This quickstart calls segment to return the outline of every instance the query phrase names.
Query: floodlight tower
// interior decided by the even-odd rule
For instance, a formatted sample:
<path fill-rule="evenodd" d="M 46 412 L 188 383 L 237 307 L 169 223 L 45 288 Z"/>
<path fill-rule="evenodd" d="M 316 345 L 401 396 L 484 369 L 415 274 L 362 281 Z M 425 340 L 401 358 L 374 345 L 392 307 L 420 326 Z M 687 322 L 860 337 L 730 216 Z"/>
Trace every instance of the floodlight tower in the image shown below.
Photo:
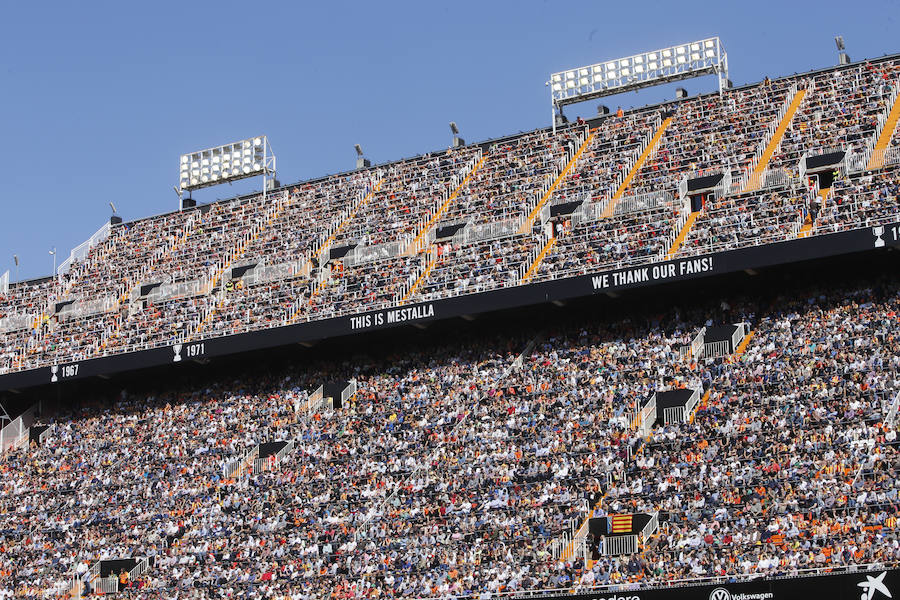
<path fill-rule="evenodd" d="M 265 200 L 270 176 L 274 179 L 276 172 L 276 160 L 266 136 L 264 135 L 182 155 L 180 159 L 180 178 L 175 190 L 179 197 L 179 210 L 196 204 L 189 195 L 194 190 L 260 175 L 263 176 L 262 199 Z M 188 191 L 188 199 L 183 197 L 185 191 Z"/>
<path fill-rule="evenodd" d="M 548 84 L 551 88 L 552 122 L 555 133 L 558 111 L 561 116 L 563 106 L 571 104 L 709 74 L 717 74 L 720 95 L 730 87 L 728 71 L 727 54 L 719 38 L 715 37 L 670 47 L 551 74 Z"/>
<path fill-rule="evenodd" d="M 359 170 L 366 168 L 370 168 L 371 164 L 370 160 L 364 157 L 364 154 L 360 144 L 355 144 L 354 147 L 357 157 L 356 165 L 356 169 Z"/>
<path fill-rule="evenodd" d="M 459 137 L 459 129 L 456 122 L 451 121 L 449 124 L 451 131 L 453 135 L 453 143 L 452 147 L 457 148 L 461 147 L 465 145 L 465 140 Z"/>
<path fill-rule="evenodd" d="M 851 60 L 849 56 L 845 51 L 845 43 L 842 35 L 839 35 L 834 38 L 836 46 L 838 51 L 839 65 L 846 65 L 850 64 Z"/>

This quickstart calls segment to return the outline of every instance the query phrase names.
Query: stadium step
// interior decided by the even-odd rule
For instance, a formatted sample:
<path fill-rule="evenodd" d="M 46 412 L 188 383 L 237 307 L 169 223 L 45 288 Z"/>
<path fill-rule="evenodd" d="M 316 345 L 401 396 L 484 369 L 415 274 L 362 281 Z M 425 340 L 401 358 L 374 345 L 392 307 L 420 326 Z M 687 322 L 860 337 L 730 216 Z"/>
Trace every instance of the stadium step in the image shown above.
<path fill-rule="evenodd" d="M 519 231 L 520 234 L 526 234 L 532 230 L 534 222 L 540 213 L 543 207 L 553 194 L 556 188 L 565 178 L 573 168 L 585 150 L 596 136 L 597 130 L 594 129 L 564 168 L 550 186 L 526 219 L 523 225 Z"/>
<path fill-rule="evenodd" d="M 772 157 L 779 146 L 789 125 L 792 121 L 795 114 L 807 93 L 807 89 L 798 89 L 788 108 L 777 127 L 771 139 L 765 149 L 759 161 L 748 180 L 747 184 L 742 191 L 742 193 L 753 191 L 759 188 L 759 180 L 761 175 L 765 172 Z"/>
<path fill-rule="evenodd" d="M 667 117 L 660 126 L 632 167 L 626 177 L 619 186 L 604 212 L 600 218 L 607 218 L 613 215 L 617 202 L 628 188 L 636 175 L 640 170 L 658 145 L 663 135 L 672 122 L 672 117 Z"/>
<path fill-rule="evenodd" d="M 734 354 L 736 358 L 740 358 L 744 353 L 751 340 L 755 335 L 755 331 L 751 330 L 746 334 L 744 338 L 738 346 Z"/>
<path fill-rule="evenodd" d="M 867 166 L 867 170 L 879 169 L 883 167 L 885 158 L 884 154 L 889 145 L 900 118 L 900 93 L 895 100 L 882 130 L 876 143 L 874 151 Z"/>
<path fill-rule="evenodd" d="M 461 182 L 421 229 L 414 239 L 408 251 L 411 255 L 423 249 L 425 245 L 424 241 L 429 231 L 436 225 L 471 179 L 475 176 L 486 160 L 486 156 L 482 155 L 480 159 Z"/>
<path fill-rule="evenodd" d="M 312 257 L 317 259 L 322 252 L 329 248 L 345 226 L 353 219 L 360 209 L 367 205 L 368 203 L 381 188 L 385 180 L 381 178 L 373 187 L 371 191 L 367 194 L 362 199 L 332 231 L 332 232 L 322 245 L 321 244 Z"/>
<path fill-rule="evenodd" d="M 555 237 L 549 239 L 541 251 L 529 267 L 522 279 L 522 283 L 529 281 L 540 265 L 546 255 L 550 252 L 556 241 Z"/>
<path fill-rule="evenodd" d="M 808 215 L 804 224 L 798 233 L 798 238 L 805 238 L 810 236 L 815 223 Z M 821 199 L 821 210 L 824 210 L 830 188 L 819 190 L 818 194 Z"/>
<path fill-rule="evenodd" d="M 674 258 L 691 229 L 699 214 L 699 212 L 691 212 L 687 220 L 667 253 L 666 260 Z"/>
<path fill-rule="evenodd" d="M 436 264 L 438 257 L 436 252 L 432 258 L 431 258 L 423 271 L 415 281 L 408 291 L 403 296 L 400 303 L 405 304 L 409 298 L 413 295 L 419 286 L 430 274 Z"/>
<path fill-rule="evenodd" d="M 695 411 L 691 413 L 689 421 L 692 425 L 697 411 L 704 409 L 707 406 L 709 398 L 711 394 L 711 390 L 707 390 L 702 397 Z"/>

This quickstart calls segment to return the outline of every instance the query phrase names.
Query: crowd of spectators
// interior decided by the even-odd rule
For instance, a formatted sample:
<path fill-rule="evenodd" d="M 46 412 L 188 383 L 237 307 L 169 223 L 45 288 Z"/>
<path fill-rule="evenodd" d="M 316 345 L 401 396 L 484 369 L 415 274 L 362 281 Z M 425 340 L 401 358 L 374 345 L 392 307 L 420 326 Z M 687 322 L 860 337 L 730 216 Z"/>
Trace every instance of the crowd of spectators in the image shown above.
<path fill-rule="evenodd" d="M 552 252 L 546 255 L 534 276 L 535 280 L 565 277 L 618 268 L 649 262 L 663 258 L 677 232 L 676 225 L 682 211 L 672 204 L 664 203 L 654 208 L 612 214 L 607 217 L 576 223 L 571 219 L 561 220 L 555 226 L 556 242 Z"/>
<path fill-rule="evenodd" d="M 891 108 L 884 103 L 892 87 L 898 85 L 897 77 L 900 73 L 900 65 L 895 61 L 886 61 L 875 64 L 867 63 L 851 67 L 827 71 L 800 80 L 799 84 L 807 93 L 790 123 L 778 148 L 770 162 L 770 168 L 796 172 L 803 153 L 809 150 L 842 149 L 851 155 L 864 149 L 875 132 L 879 114 Z"/>
<path fill-rule="evenodd" d="M 278 326 L 299 318 L 310 320 L 365 310 L 413 299 L 440 297 L 520 284 L 538 245 L 543 246 L 548 232 L 543 213 L 529 232 L 526 217 L 590 134 L 594 136 L 548 197 L 548 206 L 578 201 L 592 207 L 609 201 L 664 116 L 673 117 L 656 150 L 631 182 L 626 195 L 674 190 L 682 176 L 730 168 L 734 177 L 744 172 L 793 83 L 808 91 L 770 166 L 792 172 L 803 151 L 843 145 L 852 155 L 869 145 L 899 72 L 895 61 L 888 60 L 773 81 L 664 106 L 609 115 L 586 128 L 584 122 L 500 140 L 481 149 L 470 146 L 301 184 L 271 194 L 265 204 L 255 197 L 230 200 L 111 227 L 109 235 L 76 260 L 60 278 L 14 283 L 0 297 L 0 373 L 181 342 L 205 336 Z M 695 253 L 788 239 L 798 234 L 796 223 L 813 209 L 810 236 L 890 221 L 897 215 L 896 168 L 889 164 L 887 170 L 840 178 L 822 205 L 813 207 L 789 186 L 711 200 L 696 220 L 681 251 Z M 659 260 L 668 252 L 682 215 L 675 209 L 613 212 L 575 223 L 564 218 L 555 227 L 556 242 L 535 274 L 537 280 Z M 423 227 L 431 221 L 467 223 L 463 238 L 433 242 Z M 355 245 L 356 256 L 329 261 L 329 249 Z M 246 281 L 228 274 L 236 262 L 249 267 Z M 373 258 L 363 256 L 369 248 L 398 244 Z M 421 287 L 407 296 L 411 284 L 424 274 Z M 62 307 L 71 302 L 78 308 L 64 315 Z M 416 236 L 426 247 L 406 245 Z M 253 269 L 265 269 L 269 275 L 258 278 Z M 439 257 L 427 274 L 434 253 Z"/>
<path fill-rule="evenodd" d="M 763 193 L 758 192 L 710 200 L 698 216 L 685 238 L 680 251 L 682 255 L 708 253 L 793 239 L 797 236 L 804 222 L 808 200 L 804 192 L 796 193 L 787 188 Z"/>
<path fill-rule="evenodd" d="M 674 192 L 683 176 L 699 176 L 729 170 L 736 181 L 744 175 L 764 137 L 767 129 L 784 103 L 792 80 L 782 79 L 721 94 L 715 94 L 689 99 L 667 107 L 672 120 L 659 142 L 655 155 L 648 160 L 636 175 L 631 187 L 633 194 L 663 190 Z"/>
<path fill-rule="evenodd" d="M 702 578 L 783 575 L 854 564 L 899 564 L 896 432 L 885 414 L 900 385 L 900 284 L 894 276 L 826 292 L 813 288 L 790 289 L 773 298 L 715 298 L 683 311 L 554 321 L 536 338 L 515 328 L 384 353 L 367 352 L 350 359 L 243 372 L 122 395 L 113 405 L 88 401 L 82 409 L 52 417 L 45 441 L 2 456 L 0 472 L 0 587 L 22 598 L 61 597 L 76 578 L 89 581 L 97 560 L 146 556 L 152 558 L 150 571 L 122 585 L 124 598 L 288 598 L 463 597 L 488 593 L 615 586 L 619 589 Z M 660 529 L 643 542 L 641 554 L 618 557 L 553 554 L 553 542 L 588 515 L 594 499 L 593 515 L 645 512 L 662 514 Z M 655 426 L 645 440 L 633 428 L 634 407 L 657 389 L 699 387 L 709 395 L 687 423 Z M 705 361 L 679 352 L 702 326 L 747 320 L 754 333 L 741 357 Z M 226 478 L 223 466 L 262 442 L 293 440 L 293 450 L 265 471 L 245 468 Z M 355 379 L 358 393 L 338 410 L 325 403 L 307 412 L 304 398 L 323 381 Z"/>

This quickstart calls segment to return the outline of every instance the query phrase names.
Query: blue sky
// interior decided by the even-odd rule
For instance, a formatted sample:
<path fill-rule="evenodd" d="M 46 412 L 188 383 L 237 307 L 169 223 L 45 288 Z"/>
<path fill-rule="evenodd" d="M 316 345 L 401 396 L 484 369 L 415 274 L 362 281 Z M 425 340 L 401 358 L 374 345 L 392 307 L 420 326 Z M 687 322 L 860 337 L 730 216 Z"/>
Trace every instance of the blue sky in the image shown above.
<path fill-rule="evenodd" d="M 452 138 L 447 123 L 455 120 L 469 143 L 547 125 L 550 112 L 546 80 L 551 72 L 719 34 L 728 52 L 731 77 L 736 85 L 832 65 L 837 61 L 833 35 L 843 34 L 853 60 L 898 52 L 898 1 L 845 2 L 582 2 L 520 1 L 332 2 L 108 2 L 4 3 L 0 34 L 0 273 L 9 268 L 16 279 L 13 254 L 20 256 L 20 278 L 45 275 L 53 269 L 49 249 L 56 246 L 61 260 L 108 219 L 112 200 L 126 221 L 176 209 L 177 158 L 182 153 L 266 133 L 278 158 L 279 179 L 285 183 L 347 170 L 355 165 L 354 143 L 360 143 L 372 162 L 384 162 L 446 147 Z M 626 108 L 672 98 L 673 85 L 606 101 Z M 259 179 L 197 191 L 197 201 L 207 202 L 259 188 Z M 691 94 L 715 88 L 714 77 L 682 82 Z M 567 110 L 568 115 L 595 113 L 596 101 Z"/>

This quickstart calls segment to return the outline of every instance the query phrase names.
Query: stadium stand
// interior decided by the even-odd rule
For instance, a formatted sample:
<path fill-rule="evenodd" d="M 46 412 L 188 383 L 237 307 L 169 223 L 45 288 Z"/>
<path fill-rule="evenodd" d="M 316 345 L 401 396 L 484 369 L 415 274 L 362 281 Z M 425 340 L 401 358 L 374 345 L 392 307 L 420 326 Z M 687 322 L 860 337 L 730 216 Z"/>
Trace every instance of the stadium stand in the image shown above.
<path fill-rule="evenodd" d="M 32 443 L 3 454 L 0 468 L 0 587 L 16 598 L 62 597 L 74 590 L 133 598 L 460 598 L 522 594 L 542 595 L 804 574 L 864 565 L 882 569 L 898 565 L 896 400 L 900 386 L 900 279 L 863 270 L 841 286 L 800 283 L 763 293 L 696 296 L 687 309 L 660 302 L 550 319 L 536 336 L 518 320 L 489 333 L 473 330 L 409 348 L 405 342 L 338 361 L 324 354 L 313 362 L 229 371 L 202 380 L 150 381 L 119 394 L 112 404 L 91 400 L 38 421 L 49 428 Z M 655 517 L 636 554 L 610 555 L 610 540 L 589 538 L 580 525 L 592 517 L 647 513 Z M 697 389 L 704 399 L 680 421 L 642 423 L 642 402 L 656 391 Z M 742 342 L 719 352 L 692 343 L 717 326 L 738 322 Z M 319 386 L 331 381 L 353 382 L 329 402 Z M 263 454 L 266 443 L 285 441 L 278 454 Z M 108 566 L 129 558 L 128 569 Z"/>
<path fill-rule="evenodd" d="M 544 130 L 291 186 L 271 195 L 265 204 L 256 195 L 104 228 L 68 261 L 60 278 L 12 284 L 0 299 L 0 374 L 222 335 L 281 326 L 439 297 L 443 298 L 682 256 L 825 234 L 889 220 L 896 215 L 897 116 L 898 64 L 895 57 L 761 83 L 607 117 L 550 131 Z M 808 185 L 803 159 L 836 149 L 846 153 L 833 189 L 830 179 L 819 179 L 820 190 Z M 716 174 L 724 175 L 717 188 L 689 213 L 687 181 Z M 456 230 L 447 238 L 436 235 L 448 223 Z M 781 120 L 786 122 L 783 139 L 774 134 Z M 771 162 L 761 160 L 772 145 Z"/>

